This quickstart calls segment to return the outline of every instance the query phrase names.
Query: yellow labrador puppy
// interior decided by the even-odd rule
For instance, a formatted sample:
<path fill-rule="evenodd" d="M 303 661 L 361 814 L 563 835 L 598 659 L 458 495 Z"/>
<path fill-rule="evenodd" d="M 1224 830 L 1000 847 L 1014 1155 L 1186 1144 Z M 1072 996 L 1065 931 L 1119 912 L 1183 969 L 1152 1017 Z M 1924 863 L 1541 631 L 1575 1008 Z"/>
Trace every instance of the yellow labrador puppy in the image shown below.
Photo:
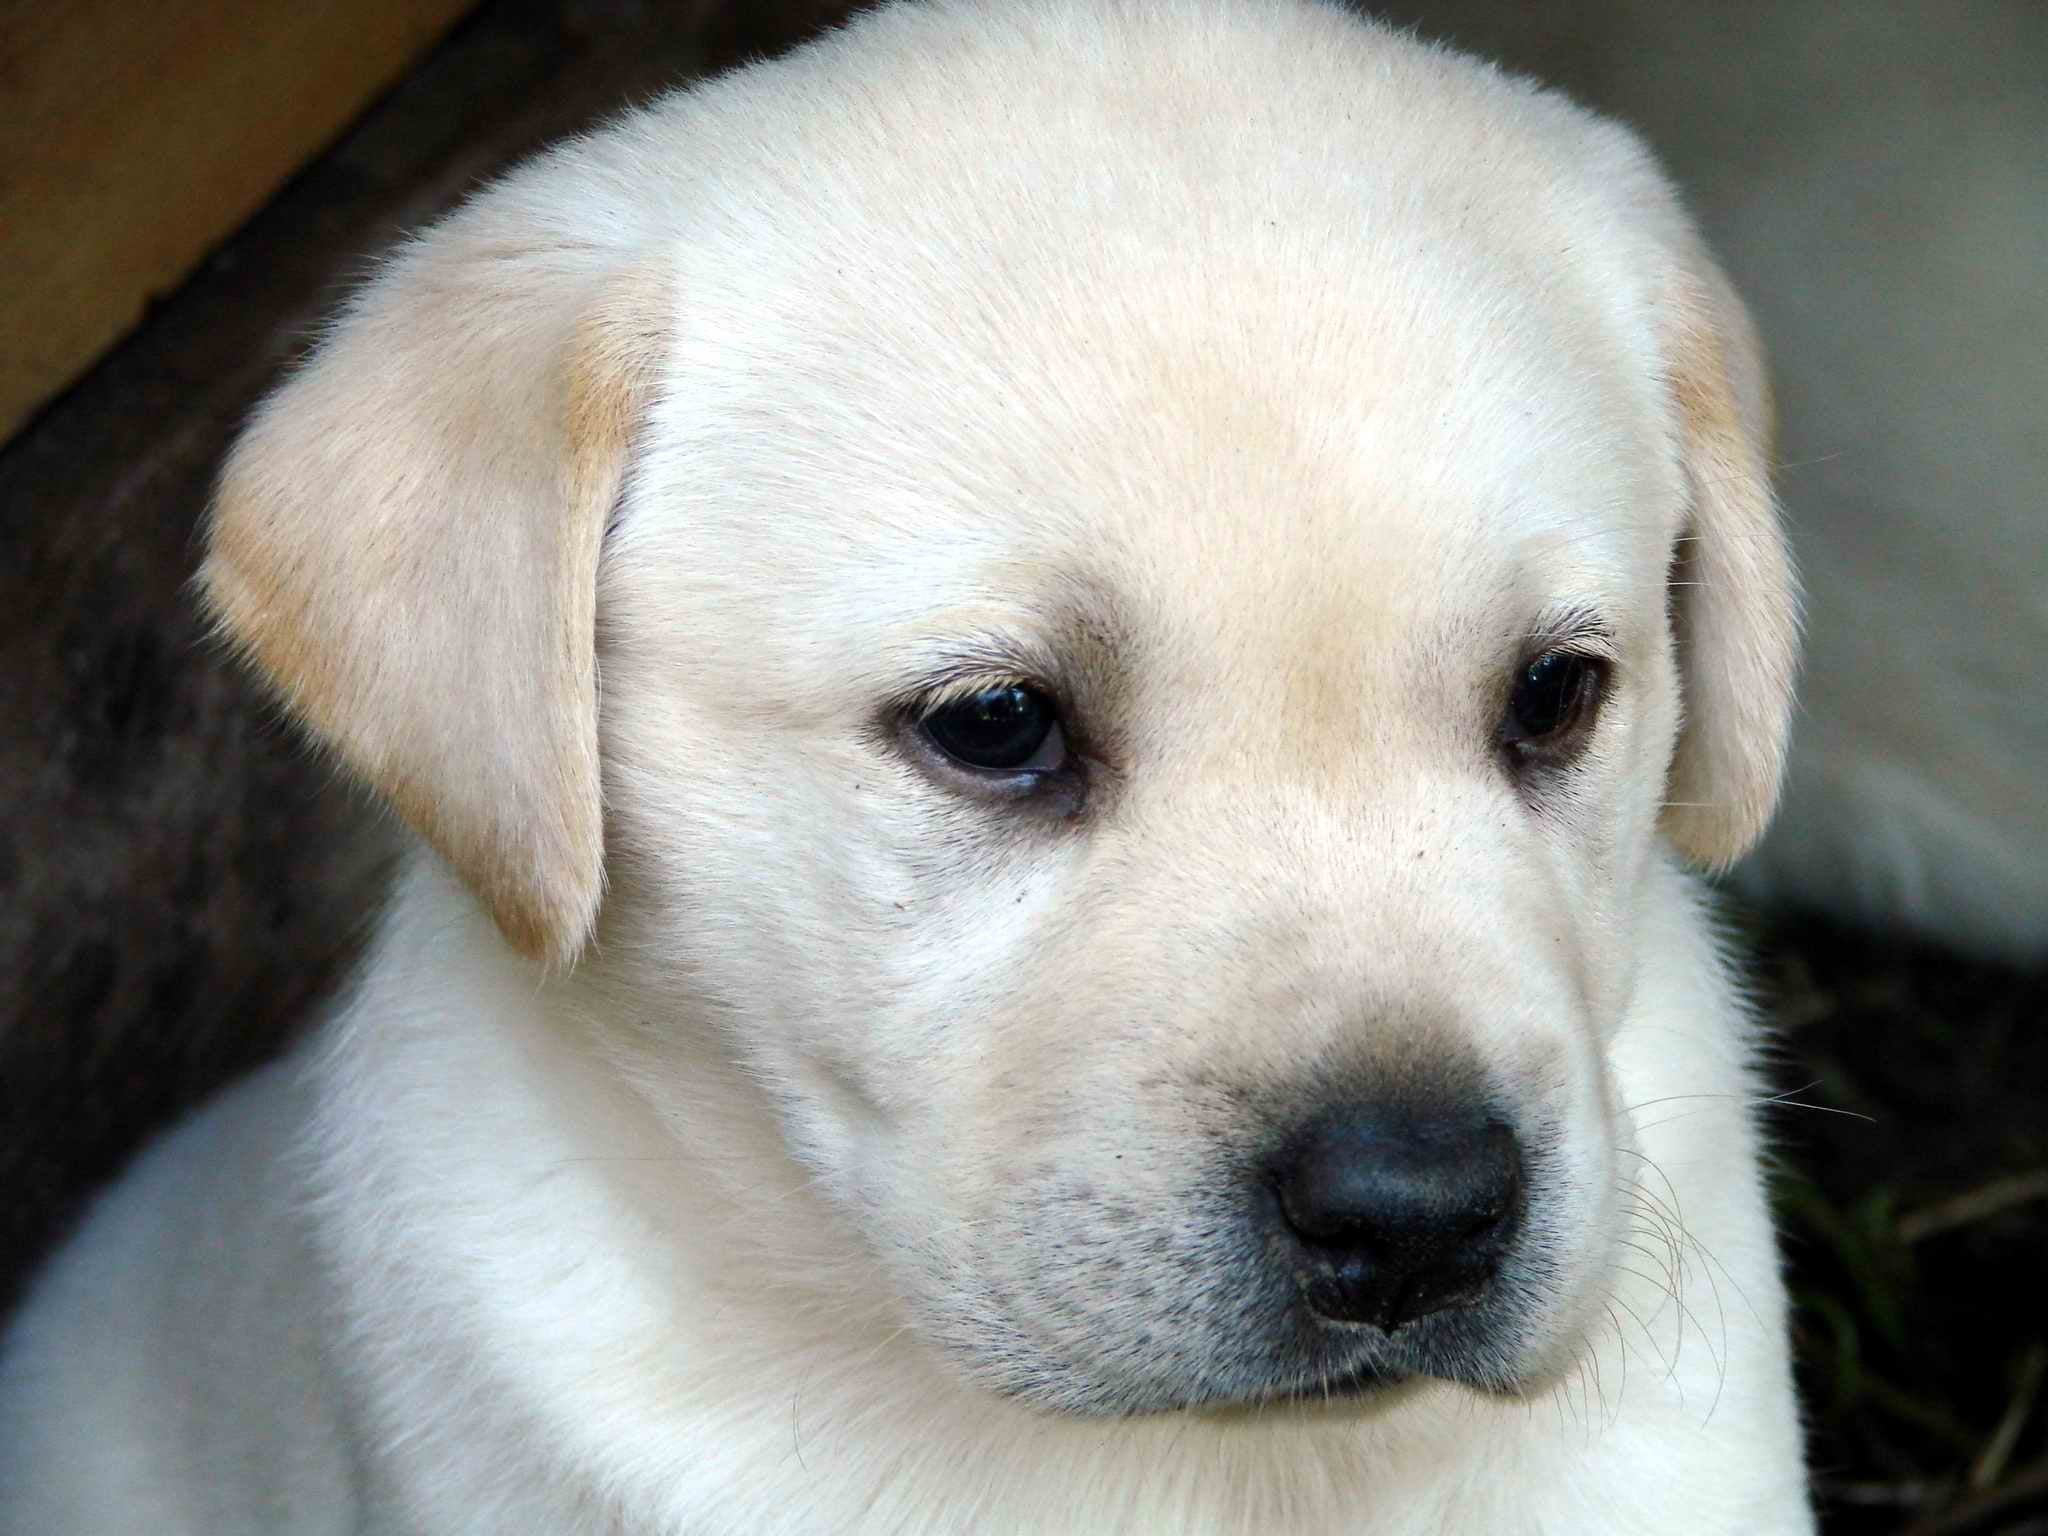
<path fill-rule="evenodd" d="M 318 1037 L 156 1146 L 46 1274 L 7 1345 L 0 1470 L 10 1533 L 1352 1532 L 1810 1532 L 1778 1269 L 1749 1112 L 1755 1032 L 1692 874 L 1747 847 L 1776 797 L 1794 666 L 1795 599 L 1766 481 L 1766 387 L 1747 322 L 1639 143 L 1550 93 L 1324 6 L 1227 0 L 961 0 L 881 12 L 801 52 L 672 98 L 529 164 L 398 254 L 252 424 L 224 473 L 203 581 L 220 623 L 319 738 L 401 812 L 420 838 L 359 984 Z"/>

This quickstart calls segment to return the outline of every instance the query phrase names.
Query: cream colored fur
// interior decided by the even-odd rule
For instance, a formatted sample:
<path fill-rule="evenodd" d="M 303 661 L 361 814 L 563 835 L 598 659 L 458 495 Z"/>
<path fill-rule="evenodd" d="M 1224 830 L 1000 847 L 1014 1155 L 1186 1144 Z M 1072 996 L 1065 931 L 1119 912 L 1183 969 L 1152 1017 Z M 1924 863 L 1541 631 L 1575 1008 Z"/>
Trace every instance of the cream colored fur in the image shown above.
<path fill-rule="evenodd" d="M 812 47 L 638 112 L 519 171 L 396 257 L 253 424 L 224 477 L 203 581 L 225 628 L 322 740 L 422 835 L 358 986 L 314 1040 L 152 1149 L 42 1279 L 0 1362 L 0 1526 L 19 1533 L 1352 1532 L 1806 1532 L 1812 1529 L 1755 1128 L 1754 1031 L 1683 854 L 1720 864 L 1755 839 L 1775 798 L 1791 696 L 1795 602 L 1769 494 L 1762 366 L 1740 310 L 1637 143 L 1553 95 L 1325 8 L 1241 1 L 994 0 L 886 10 Z M 1322 1095 L 1445 1070 L 1470 1062 L 1514 1113 L 1530 1160 L 1526 1232 L 1497 1282 L 1503 1326 L 1401 1384 L 1353 1398 L 1276 1366 L 1274 1278 L 1242 1230 L 1240 1164 Z M 919 755 L 903 712 L 962 669 L 1057 687 L 1083 767 L 1059 806 L 1002 798 Z M 1584 756 L 1539 784 L 1508 772 L 1495 740 L 1509 678 L 1542 633 L 1591 618 L 1611 671 Z M 1408 1344 L 1360 1332 L 1334 1344 L 1393 1370 Z"/>

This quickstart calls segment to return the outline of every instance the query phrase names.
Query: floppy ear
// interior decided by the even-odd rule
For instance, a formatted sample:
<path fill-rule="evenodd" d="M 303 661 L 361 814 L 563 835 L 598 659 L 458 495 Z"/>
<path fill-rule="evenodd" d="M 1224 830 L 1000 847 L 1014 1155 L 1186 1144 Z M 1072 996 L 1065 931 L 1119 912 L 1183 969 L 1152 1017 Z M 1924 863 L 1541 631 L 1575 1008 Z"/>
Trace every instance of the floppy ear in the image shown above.
<path fill-rule="evenodd" d="M 1726 866 L 1746 852 L 1762 833 L 1776 804 L 1786 756 L 1797 667 L 1798 601 L 1795 579 L 1770 486 L 1772 411 L 1764 360 L 1749 318 L 1728 282 L 1690 239 L 1679 271 L 1666 293 L 1664 310 L 1669 384 L 1679 415 L 1690 510 L 1671 564 L 1671 620 L 1682 679 L 1683 722 L 1668 781 L 1662 826 L 1672 843 L 1689 858 L 1712 867 Z"/>
<path fill-rule="evenodd" d="M 598 759 L 595 594 L 600 547 L 644 394 L 668 335 L 666 283 L 585 229 L 606 223 L 600 212 L 571 230 L 532 192 L 549 184 L 530 176 L 471 205 L 406 249 L 354 300 L 310 360 L 264 404 L 228 459 L 211 514 L 200 588 L 226 636 L 278 690 L 291 712 L 395 808 L 459 872 L 518 950 L 555 966 L 571 963 L 589 937 L 603 890 L 603 825 Z"/>

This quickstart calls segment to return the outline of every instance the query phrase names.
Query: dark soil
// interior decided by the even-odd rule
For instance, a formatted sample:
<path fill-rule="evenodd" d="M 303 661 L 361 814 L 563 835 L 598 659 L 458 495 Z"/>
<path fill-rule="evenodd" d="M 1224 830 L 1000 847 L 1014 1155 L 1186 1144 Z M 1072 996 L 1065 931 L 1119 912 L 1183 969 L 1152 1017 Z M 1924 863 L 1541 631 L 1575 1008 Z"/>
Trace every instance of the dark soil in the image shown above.
<path fill-rule="evenodd" d="M 1784 1085 L 1836 1112 L 1772 1111 L 1782 1157 L 1778 1186 L 1796 1309 L 1796 1346 L 1812 1428 L 1813 1462 L 1833 1533 L 2048 1533 L 2048 1312 L 2048 976 L 1970 963 L 1939 951 L 1797 921 L 1761 933 L 1784 1039 Z"/>

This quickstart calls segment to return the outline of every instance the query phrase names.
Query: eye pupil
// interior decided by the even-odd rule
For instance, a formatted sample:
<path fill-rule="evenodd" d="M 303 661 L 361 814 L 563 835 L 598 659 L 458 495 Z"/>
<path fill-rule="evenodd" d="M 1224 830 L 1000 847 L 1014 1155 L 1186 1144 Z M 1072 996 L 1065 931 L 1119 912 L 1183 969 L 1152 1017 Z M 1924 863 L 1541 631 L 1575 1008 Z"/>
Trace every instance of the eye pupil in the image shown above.
<path fill-rule="evenodd" d="M 1531 662 L 1518 677 L 1510 699 L 1510 737 L 1525 740 L 1553 736 L 1574 722 L 1586 696 L 1590 667 L 1585 658 L 1567 653 L 1551 651 Z"/>
<path fill-rule="evenodd" d="M 933 712 L 923 720 L 923 730 L 940 749 L 967 766 L 989 770 L 1014 770 L 1029 764 L 1052 732 L 1057 719 L 1050 700 L 1035 690 L 1018 685 L 985 689 Z"/>

